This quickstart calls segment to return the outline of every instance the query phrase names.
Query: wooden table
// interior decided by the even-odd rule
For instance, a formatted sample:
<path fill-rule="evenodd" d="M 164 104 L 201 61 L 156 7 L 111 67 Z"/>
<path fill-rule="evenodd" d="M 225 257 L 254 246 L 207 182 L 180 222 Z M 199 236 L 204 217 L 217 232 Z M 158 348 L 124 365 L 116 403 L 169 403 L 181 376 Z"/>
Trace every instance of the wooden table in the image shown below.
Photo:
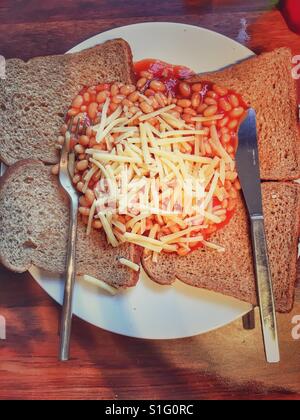
<path fill-rule="evenodd" d="M 183 340 L 168 342 L 145 341 L 125 338 L 99 330 L 75 318 L 72 345 L 72 361 L 66 365 L 57 362 L 59 308 L 40 288 L 28 274 L 18 275 L 0 269 L 0 314 L 7 319 L 7 341 L 0 341 L 0 399 L 163 399 L 265 399 L 300 399 L 300 342 L 292 339 L 292 317 L 300 312 L 300 290 L 297 291 L 296 304 L 292 314 L 279 316 L 279 323 L 282 347 L 282 364 L 275 366 L 265 365 L 260 329 L 250 332 L 244 331 L 239 321 L 218 331 L 202 336 Z M 273 8 L 268 0 L 152 0 L 148 2 L 115 0 L 46 0 L 42 2 L 35 0 L 2 0 L 0 6 L 0 53 L 6 57 L 19 57 L 25 59 L 38 55 L 62 53 L 86 38 L 108 29 L 123 25 L 145 21 L 166 21 L 185 22 L 209 28 L 245 43 L 257 53 L 281 46 L 290 46 L 294 52 L 300 54 L 300 37 L 289 31 L 279 12 Z M 249 37 L 243 37 L 241 30 L 246 28 Z"/>

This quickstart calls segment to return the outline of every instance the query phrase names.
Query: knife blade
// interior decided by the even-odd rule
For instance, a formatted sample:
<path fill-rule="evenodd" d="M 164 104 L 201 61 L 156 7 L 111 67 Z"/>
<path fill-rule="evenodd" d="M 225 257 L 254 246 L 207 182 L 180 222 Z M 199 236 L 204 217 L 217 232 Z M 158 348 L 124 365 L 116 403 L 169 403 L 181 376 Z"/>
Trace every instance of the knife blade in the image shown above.
<path fill-rule="evenodd" d="M 255 110 L 251 108 L 248 112 L 247 116 L 241 124 L 239 129 L 238 136 L 239 142 L 236 157 L 237 166 L 239 178 L 250 218 L 253 254 L 259 304 L 266 357 L 268 363 L 278 363 L 280 360 L 280 355 L 275 307 L 271 274 L 268 255 L 262 201 L 262 196 L 257 138 L 256 115 Z"/>

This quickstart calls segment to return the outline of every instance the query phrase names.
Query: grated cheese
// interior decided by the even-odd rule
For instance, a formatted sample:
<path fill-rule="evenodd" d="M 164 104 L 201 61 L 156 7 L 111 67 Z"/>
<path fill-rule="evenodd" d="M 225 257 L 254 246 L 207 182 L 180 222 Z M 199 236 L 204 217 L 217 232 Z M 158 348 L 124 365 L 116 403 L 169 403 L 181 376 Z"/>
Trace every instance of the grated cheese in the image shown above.
<path fill-rule="evenodd" d="M 175 103 L 146 114 L 139 110 L 134 116 L 128 107 L 119 106 L 112 114 L 108 114 L 111 99 L 107 98 L 103 106 L 100 123 L 93 127 L 97 142 L 106 145 L 106 151 L 90 148 L 85 151 L 94 167 L 87 171 L 84 180 L 83 194 L 87 191 L 90 181 L 96 172 L 100 170 L 99 192 L 92 206 L 88 220 L 87 234 L 90 234 L 96 210 L 105 232 L 109 243 L 115 247 L 124 242 L 133 243 L 153 252 L 153 261 L 158 261 L 158 253 L 162 251 L 176 252 L 178 242 L 185 249 L 189 250 L 188 244 L 198 242 L 220 251 L 223 248 L 205 241 L 202 235 L 190 237 L 194 229 L 207 229 L 209 222 L 220 223 L 227 210 L 214 206 L 214 196 L 222 202 L 226 198 L 227 193 L 224 187 L 227 173 L 235 170 L 235 163 L 221 143 L 216 125 L 204 129 L 202 123 L 216 121 L 224 118 L 224 114 L 210 117 L 193 117 L 192 121 L 197 124 L 189 125 L 174 112 Z M 112 204 L 112 193 L 116 196 L 118 214 L 129 216 L 130 220 L 124 224 L 113 213 L 99 212 L 99 205 Z M 181 231 L 163 236 L 158 235 L 161 226 L 180 227 Z M 154 215 L 159 223 L 155 223 L 148 232 L 148 236 L 144 236 L 148 223 L 147 218 Z M 133 262 L 120 258 L 120 263 L 132 267 Z M 140 93 L 139 98 L 151 105 L 151 100 Z M 217 156 L 209 157 L 209 145 Z M 148 121 L 154 119 L 154 126 Z M 135 265 L 136 272 L 139 267 Z"/>
<path fill-rule="evenodd" d="M 166 130 L 172 131 L 173 129 L 173 127 L 172 127 L 165 121 L 160 117 L 157 117 L 157 119 L 160 123 L 160 125 L 162 129 L 161 131 L 168 131 Z"/>
<path fill-rule="evenodd" d="M 192 129 L 190 130 L 182 130 L 170 131 L 163 133 L 162 134 L 162 138 L 174 137 L 177 138 L 177 137 L 187 135 L 187 136 L 196 135 L 204 135 L 205 133 L 205 131 L 201 130 L 196 130 Z"/>
<path fill-rule="evenodd" d="M 88 220 L 87 231 L 87 235 L 89 236 L 91 232 L 93 219 L 95 214 L 96 208 L 97 200 L 94 200 L 94 201 L 90 210 L 90 212 Z"/>
<path fill-rule="evenodd" d="M 222 119 L 225 117 L 221 114 L 218 115 L 216 115 L 209 117 L 193 117 L 192 120 L 194 122 L 209 122 Z"/>
<path fill-rule="evenodd" d="M 172 115 L 167 113 L 164 113 L 161 115 L 164 120 L 171 126 L 176 129 L 183 129 L 185 126 L 185 121 L 181 119 L 178 119 Z"/>
<path fill-rule="evenodd" d="M 84 275 L 81 277 L 83 281 L 92 285 L 98 287 L 103 290 L 109 293 L 114 296 L 115 295 L 118 293 L 118 289 L 117 289 L 98 279 L 89 275 Z"/>
<path fill-rule="evenodd" d="M 232 158 L 230 157 L 228 153 L 224 148 L 221 143 L 217 132 L 216 126 L 212 125 L 214 126 L 211 126 L 211 141 L 213 145 L 217 150 L 220 154 L 223 159 L 224 159 L 226 163 L 232 164 L 233 162 Z"/>
<path fill-rule="evenodd" d="M 170 168 L 175 175 L 180 185 L 183 185 L 183 181 L 184 182 L 181 174 L 180 173 L 179 169 L 169 160 L 165 158 L 161 158 L 162 162 L 168 167 Z M 163 178 L 164 177 L 160 178 L 163 179 Z"/>
<path fill-rule="evenodd" d="M 107 237 L 108 241 L 113 247 L 117 247 L 119 245 L 117 240 L 115 236 L 110 223 L 109 223 L 107 218 L 106 215 L 99 213 L 98 215 L 100 220 L 102 224 Z"/>
<path fill-rule="evenodd" d="M 207 241 L 203 241 L 203 244 L 207 247 L 218 251 L 219 252 L 224 252 L 226 251 L 224 247 L 221 246 Z"/>
<path fill-rule="evenodd" d="M 221 159 L 220 164 L 220 180 L 223 186 L 225 184 L 226 174 L 226 164 L 224 159 Z"/>
<path fill-rule="evenodd" d="M 203 214 L 206 219 L 211 221 L 217 224 L 221 223 L 221 221 L 220 217 L 217 216 L 210 212 L 206 211 L 204 211 Z"/>
<path fill-rule="evenodd" d="M 138 242 L 141 244 L 153 245 L 155 247 L 168 250 L 168 251 L 175 252 L 177 248 L 175 246 L 169 245 L 158 240 L 148 237 L 131 233 L 125 233 L 124 236 L 126 240 L 127 238 L 129 242 L 134 241 Z"/>
<path fill-rule="evenodd" d="M 141 214 L 137 216 L 132 219 L 128 222 L 127 221 L 126 228 L 126 229 L 129 228 L 133 228 L 136 223 L 141 221 L 145 216 L 144 214 Z"/>
<path fill-rule="evenodd" d="M 142 177 L 143 175 L 142 171 L 134 164 L 132 164 L 132 167 L 134 171 L 138 177 Z"/>
<path fill-rule="evenodd" d="M 152 144 L 152 147 L 159 146 L 171 145 L 172 144 L 179 143 L 194 142 L 196 138 L 194 136 L 191 136 L 187 137 L 181 137 L 161 140 L 154 141 L 156 142 Z"/>
<path fill-rule="evenodd" d="M 96 131 L 96 142 L 99 143 L 110 133 L 113 128 L 119 124 L 127 121 L 127 119 L 125 118 L 120 118 L 113 121 L 103 130 L 102 130 L 100 125 L 99 127 L 95 126 L 94 125 L 93 130 Z"/>
<path fill-rule="evenodd" d="M 93 155 L 93 159 L 98 161 L 105 162 L 118 162 L 137 163 L 142 163 L 142 160 L 139 158 L 135 158 L 127 156 L 124 156 L 102 153 L 98 151 L 96 153 L 95 151 L 91 154 Z M 85 153 L 89 154 L 88 151 Z"/>
<path fill-rule="evenodd" d="M 117 220 L 113 219 L 112 221 L 112 225 L 113 225 L 119 229 L 122 233 L 125 233 L 126 231 L 126 226 L 124 224 Z"/>
<path fill-rule="evenodd" d="M 191 227 L 191 228 L 186 229 L 179 232 L 164 236 L 160 238 L 162 242 L 167 243 L 171 242 L 175 240 L 176 240 L 181 237 L 190 234 L 194 229 L 195 231 L 195 227 Z"/>
<path fill-rule="evenodd" d="M 131 145 L 127 144 L 129 145 L 126 146 L 136 153 L 137 156 L 143 157 L 143 152 L 140 148 L 133 144 Z"/>
<path fill-rule="evenodd" d="M 178 152 L 170 152 L 162 150 L 158 148 L 149 148 L 150 152 L 154 154 L 155 155 L 164 157 L 174 162 L 178 162 L 178 158 L 180 157 L 184 159 L 184 160 L 188 160 L 194 162 L 206 164 L 204 163 L 210 163 L 213 159 L 199 156 L 189 155 Z"/>
<path fill-rule="evenodd" d="M 204 200 L 202 206 L 205 211 L 211 201 L 215 192 L 218 183 L 219 177 L 219 172 L 215 172 L 211 185 L 210 189 L 207 195 Z"/>
<path fill-rule="evenodd" d="M 107 114 L 110 103 L 110 98 L 107 98 L 103 107 L 101 118 L 101 122 L 100 122 L 99 126 L 95 126 L 93 129 L 96 131 L 103 132 L 107 124 Z"/>
<path fill-rule="evenodd" d="M 119 263 L 131 269 L 136 272 L 140 271 L 140 266 L 137 264 L 127 259 L 123 258 L 119 258 Z"/>
<path fill-rule="evenodd" d="M 108 117 L 107 117 L 106 121 L 106 125 L 108 125 L 113 121 L 117 119 L 121 116 L 122 112 L 122 107 L 120 106 Z M 94 127 L 93 128 L 94 130 Z"/>
<path fill-rule="evenodd" d="M 137 127 L 130 127 L 120 126 L 122 127 L 118 127 L 111 130 L 111 133 L 127 133 L 127 134 L 132 132 L 134 133 L 138 132 L 138 131 Z"/>
<path fill-rule="evenodd" d="M 152 159 L 150 153 L 150 151 L 148 145 L 148 139 L 145 127 L 143 123 L 140 123 L 140 131 L 142 146 L 143 153 L 144 155 L 144 159 L 147 165 L 152 163 Z"/>
<path fill-rule="evenodd" d="M 140 111 L 138 111 L 132 118 L 128 119 L 128 120 L 125 125 L 128 125 L 132 123 L 142 115 L 144 114 Z"/>
<path fill-rule="evenodd" d="M 147 104 L 152 105 L 152 104 L 149 98 L 146 96 L 140 93 L 138 93 L 138 96 L 146 102 Z"/>
<path fill-rule="evenodd" d="M 141 232 L 141 222 L 137 222 L 139 223 L 136 223 L 132 229 L 131 233 L 137 234 Z"/>
<path fill-rule="evenodd" d="M 178 224 L 182 229 L 186 229 L 187 224 L 186 221 L 184 221 L 178 217 L 176 216 L 169 216 L 169 219 L 176 224 Z"/>
<path fill-rule="evenodd" d="M 184 160 L 186 160 L 192 162 L 205 164 L 206 163 L 211 163 L 212 159 L 210 158 L 198 156 L 185 154 L 180 152 L 175 152 L 174 154 L 175 156 L 179 156 Z"/>
<path fill-rule="evenodd" d="M 174 104 L 173 104 L 166 107 L 162 108 L 158 110 L 143 116 L 139 117 L 140 122 L 143 122 L 158 116 L 163 115 L 168 111 L 171 110 L 177 106 Z"/>
<path fill-rule="evenodd" d="M 114 231 L 113 229 L 114 234 L 121 244 L 122 243 L 126 243 L 126 241 L 123 236 L 123 235 L 118 232 L 118 231 L 114 229 Z"/>
<path fill-rule="evenodd" d="M 100 169 L 106 178 L 109 186 L 110 191 L 113 191 L 114 189 L 113 184 L 113 180 L 112 182 L 111 176 L 107 170 L 101 163 L 96 160 L 92 159 L 89 160 L 94 164 L 94 165 Z"/>
<path fill-rule="evenodd" d="M 155 144 L 157 144 L 157 139 L 156 141 L 152 131 L 151 126 L 150 124 L 146 122 L 144 126 L 145 126 L 147 136 L 148 136 L 150 143 L 152 147 L 155 147 Z"/>
<path fill-rule="evenodd" d="M 203 236 L 196 236 L 198 237 L 183 238 L 179 238 L 178 241 L 180 243 L 187 243 L 202 242 L 203 240 Z"/>
<path fill-rule="evenodd" d="M 159 131 L 154 127 L 150 125 L 150 128 L 153 134 L 155 134 L 158 138 L 162 138 L 162 133 Z"/>
<path fill-rule="evenodd" d="M 89 183 L 92 178 L 97 171 L 99 170 L 95 164 L 89 171 L 84 178 L 85 183 L 83 188 L 82 191 L 85 194 L 88 188 Z"/>

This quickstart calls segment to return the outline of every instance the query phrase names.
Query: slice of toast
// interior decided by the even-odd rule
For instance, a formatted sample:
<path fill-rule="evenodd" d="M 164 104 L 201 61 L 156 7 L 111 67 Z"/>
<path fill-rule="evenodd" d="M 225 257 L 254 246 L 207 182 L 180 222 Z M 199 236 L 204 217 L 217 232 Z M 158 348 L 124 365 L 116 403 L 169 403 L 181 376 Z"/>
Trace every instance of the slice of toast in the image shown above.
<path fill-rule="evenodd" d="M 163 254 L 159 255 L 158 263 L 153 263 L 151 259 L 143 260 L 143 268 L 153 280 L 164 285 L 172 284 L 177 279 L 196 287 L 207 289 L 237 298 L 237 299 L 256 304 L 257 300 L 248 217 L 241 196 L 236 213 L 229 225 L 214 236 L 211 241 L 225 247 L 226 253 L 220 253 L 206 249 L 197 250 L 186 257 Z M 300 231 L 300 185 L 294 183 L 272 182 L 263 184 L 263 201 L 271 270 L 273 279 L 276 307 L 279 312 L 287 312 L 291 310 L 293 303 L 296 278 L 297 254 L 297 248 Z"/>
<path fill-rule="evenodd" d="M 58 162 L 58 153 L 55 147 L 60 128 L 64 121 L 65 115 L 75 96 L 84 86 L 90 86 L 103 82 L 117 82 L 130 83 L 134 82 L 133 66 L 131 49 L 125 41 L 119 39 L 107 42 L 79 53 L 35 58 L 27 62 L 17 59 L 6 60 L 6 79 L 0 81 L 0 158 L 6 165 L 11 165 L 19 160 L 28 159 L 37 159 L 47 163 L 54 164 Z"/>
<path fill-rule="evenodd" d="M 50 169 L 40 162 L 32 160 L 21 161 L 10 167 L 0 181 L 0 262 L 9 269 L 21 273 L 28 270 L 33 266 L 55 273 L 61 274 L 65 273 L 69 218 L 69 208 L 68 201 L 55 176 L 51 175 Z M 108 244 L 104 233 L 93 230 L 90 236 L 86 236 L 86 228 L 79 219 L 77 249 L 77 275 L 87 274 L 100 279 L 117 288 L 125 288 L 135 286 L 138 280 L 139 274 L 122 265 L 117 261 L 121 256 L 137 263 L 140 262 L 140 248 L 129 244 L 114 249 Z"/>
<path fill-rule="evenodd" d="M 291 180 L 300 178 L 300 137 L 298 119 L 298 107 L 296 83 L 292 76 L 292 55 L 290 49 L 282 48 L 269 53 L 265 53 L 218 72 L 193 77 L 191 81 L 207 80 L 228 87 L 241 94 L 245 101 L 256 110 L 259 139 L 259 145 L 261 174 L 262 180 Z"/>

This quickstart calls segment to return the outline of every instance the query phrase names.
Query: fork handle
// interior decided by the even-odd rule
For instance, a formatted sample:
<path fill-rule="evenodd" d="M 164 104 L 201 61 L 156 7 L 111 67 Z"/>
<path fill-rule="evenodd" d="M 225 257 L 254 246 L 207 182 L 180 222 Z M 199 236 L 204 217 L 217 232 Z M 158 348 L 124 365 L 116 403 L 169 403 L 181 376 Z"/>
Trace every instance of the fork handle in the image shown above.
<path fill-rule="evenodd" d="M 278 337 L 276 316 L 271 274 L 268 255 L 265 231 L 264 218 L 261 216 L 253 216 L 251 219 L 251 228 L 253 248 L 257 286 L 263 334 L 267 362 L 272 363 L 277 363 L 280 361 L 280 357 Z"/>
<path fill-rule="evenodd" d="M 78 200 L 71 200 L 70 218 L 69 235 L 69 239 L 67 251 L 67 264 L 66 277 L 62 315 L 61 326 L 60 349 L 60 361 L 68 361 L 70 353 L 70 343 L 72 323 L 73 307 L 73 300 L 76 271 L 76 248 L 77 228 L 78 206 Z"/>

